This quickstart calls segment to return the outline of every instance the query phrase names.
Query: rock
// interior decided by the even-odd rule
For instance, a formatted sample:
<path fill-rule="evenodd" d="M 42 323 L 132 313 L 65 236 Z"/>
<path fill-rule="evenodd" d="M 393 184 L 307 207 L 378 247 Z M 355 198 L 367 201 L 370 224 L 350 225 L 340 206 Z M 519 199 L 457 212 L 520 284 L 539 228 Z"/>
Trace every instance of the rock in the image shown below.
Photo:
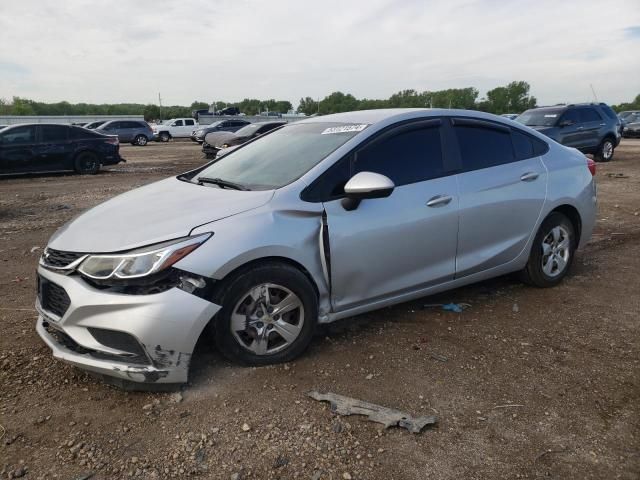
<path fill-rule="evenodd" d="M 40 247 L 38 246 L 34 246 L 30 249 L 30 253 L 33 253 L 40 249 Z"/>
<path fill-rule="evenodd" d="M 149 404 L 147 404 L 142 407 L 143 410 L 150 410 L 152 409 L 154 405 L 151 403 Z"/>
<path fill-rule="evenodd" d="M 369 380 L 373 379 L 373 374 L 368 374 L 365 378 L 367 379 L 365 380 Z"/>
<path fill-rule="evenodd" d="M 180 403 L 183 399 L 183 397 L 181 392 L 176 392 L 170 395 L 170 401 L 174 403 Z"/>
<path fill-rule="evenodd" d="M 352 478 L 351 474 L 347 472 L 344 472 L 342 476 L 343 479 L 346 480 L 351 480 Z"/>
<path fill-rule="evenodd" d="M 251 427 L 246 423 L 245 422 L 242 426 L 242 430 L 245 432 L 247 432 L 251 430 Z"/>
<path fill-rule="evenodd" d="M 517 303 L 514 303 L 512 309 L 514 313 L 520 312 L 519 311 L 519 307 Z"/>
<path fill-rule="evenodd" d="M 24 466 L 19 466 L 18 468 L 13 471 L 12 476 L 14 478 L 20 478 L 26 475 L 27 473 L 27 468 Z"/>

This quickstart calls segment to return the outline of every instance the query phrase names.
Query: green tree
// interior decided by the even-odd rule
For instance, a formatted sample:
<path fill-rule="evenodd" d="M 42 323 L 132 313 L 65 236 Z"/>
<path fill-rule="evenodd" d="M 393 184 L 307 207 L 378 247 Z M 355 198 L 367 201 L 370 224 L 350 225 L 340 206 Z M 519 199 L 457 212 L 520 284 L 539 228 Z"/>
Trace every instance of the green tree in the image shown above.
<path fill-rule="evenodd" d="M 307 115 L 312 115 L 318 113 L 318 102 L 313 99 L 314 98 L 309 97 L 305 97 L 300 99 L 297 111 L 300 113 L 304 113 Z"/>
<path fill-rule="evenodd" d="M 481 110 L 497 114 L 510 113 L 520 113 L 530 108 L 534 108 L 537 103 L 536 98 L 529 95 L 530 85 L 524 81 L 514 81 L 503 87 L 497 87 L 487 92 L 486 100 L 481 101 L 478 106 Z"/>
<path fill-rule="evenodd" d="M 628 103 L 622 103 L 618 105 L 613 105 L 612 108 L 617 112 L 619 112 L 627 110 L 640 110 L 640 94 L 638 94 L 635 98 L 635 99 Z"/>

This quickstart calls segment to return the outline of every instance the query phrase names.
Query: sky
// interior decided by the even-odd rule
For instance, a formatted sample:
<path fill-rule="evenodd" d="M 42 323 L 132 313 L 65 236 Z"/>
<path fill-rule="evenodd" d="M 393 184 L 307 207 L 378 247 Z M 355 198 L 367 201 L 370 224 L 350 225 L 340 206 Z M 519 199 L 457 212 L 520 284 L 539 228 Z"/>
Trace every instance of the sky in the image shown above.
<path fill-rule="evenodd" d="M 593 100 L 592 85 L 599 101 L 615 104 L 633 99 L 640 91 L 640 0 L 593 1 L 455 0 L 440 1 L 416 0 L 313 0 L 138 0 L 134 1 L 46 0 L 0 0 L 0 98 L 23 97 L 46 102 L 61 101 L 96 103 L 157 103 L 160 91 L 163 105 L 189 105 L 194 101 L 236 101 L 247 98 L 290 100 L 296 107 L 301 97 L 321 98 L 337 90 L 362 98 L 386 98 L 398 91 L 411 88 L 420 91 L 475 86 L 483 96 L 487 90 L 514 80 L 527 80 L 540 105 Z"/>

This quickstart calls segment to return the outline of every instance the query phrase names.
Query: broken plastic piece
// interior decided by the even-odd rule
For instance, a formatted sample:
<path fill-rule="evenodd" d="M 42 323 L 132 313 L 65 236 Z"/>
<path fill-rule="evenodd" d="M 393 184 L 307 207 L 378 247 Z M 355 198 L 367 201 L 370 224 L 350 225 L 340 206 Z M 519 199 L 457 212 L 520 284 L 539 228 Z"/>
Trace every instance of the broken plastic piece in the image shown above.
<path fill-rule="evenodd" d="M 466 303 L 449 303 L 447 304 L 427 304 L 423 305 L 423 308 L 429 308 L 440 307 L 446 311 L 451 311 L 456 313 L 460 313 L 471 306 L 470 304 Z"/>
<path fill-rule="evenodd" d="M 322 393 L 315 391 L 310 391 L 307 395 L 315 400 L 330 402 L 332 411 L 340 415 L 363 415 L 368 416 L 369 420 L 383 424 L 387 428 L 394 426 L 398 426 L 406 429 L 413 433 L 420 433 L 425 426 L 437 423 L 437 417 L 433 416 L 429 416 L 413 417 L 406 413 L 386 407 L 344 396 L 332 393 Z"/>

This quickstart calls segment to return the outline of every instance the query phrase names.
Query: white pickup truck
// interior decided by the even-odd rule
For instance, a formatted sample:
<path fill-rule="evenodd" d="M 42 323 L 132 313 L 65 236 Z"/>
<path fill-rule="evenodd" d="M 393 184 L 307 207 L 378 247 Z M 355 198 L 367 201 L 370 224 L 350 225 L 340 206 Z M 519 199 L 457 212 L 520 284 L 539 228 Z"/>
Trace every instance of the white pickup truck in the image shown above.
<path fill-rule="evenodd" d="M 190 137 L 193 131 L 198 127 L 198 123 L 192 118 L 176 118 L 172 119 L 166 120 L 160 124 L 153 126 L 152 128 L 154 135 L 154 139 L 163 142 L 167 142 L 172 138 L 177 138 Z"/>

